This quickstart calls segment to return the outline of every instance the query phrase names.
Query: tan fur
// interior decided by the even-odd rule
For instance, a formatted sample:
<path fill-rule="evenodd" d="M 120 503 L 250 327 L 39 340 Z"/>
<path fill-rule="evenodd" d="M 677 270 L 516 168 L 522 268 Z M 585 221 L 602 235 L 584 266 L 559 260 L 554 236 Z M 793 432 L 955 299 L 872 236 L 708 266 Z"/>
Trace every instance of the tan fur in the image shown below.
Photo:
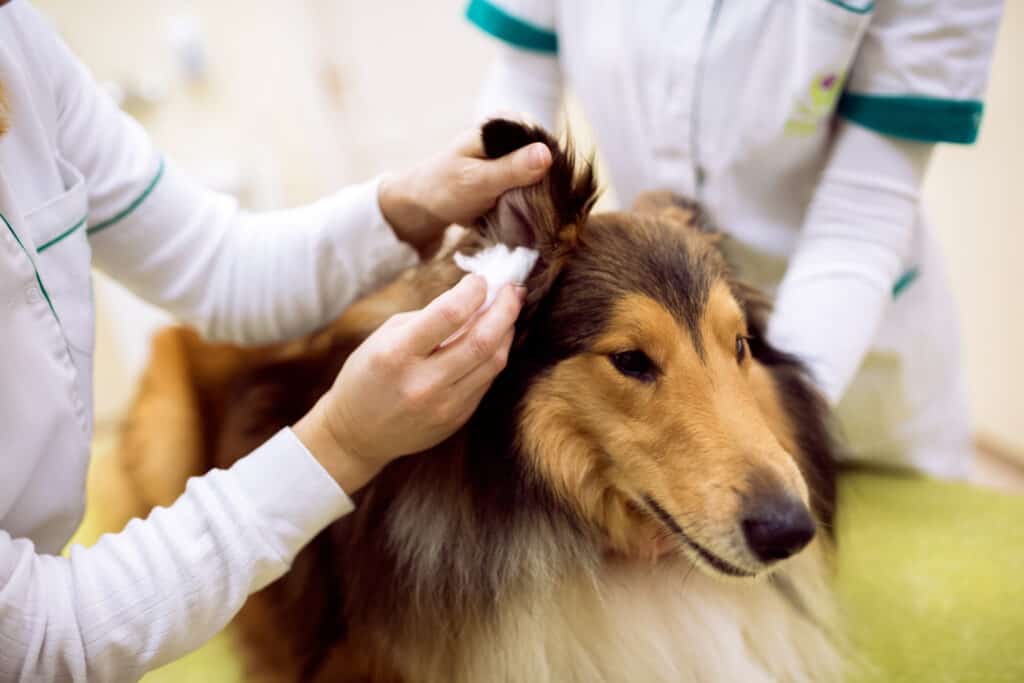
<path fill-rule="evenodd" d="M 684 327 L 655 301 L 637 294 L 621 300 L 605 335 L 590 352 L 565 361 L 530 389 L 520 432 L 528 453 L 558 454 L 557 458 L 535 458 L 535 465 L 586 518 L 607 531 L 613 549 L 629 554 L 663 532 L 647 513 L 637 514 L 643 494 L 651 493 L 696 541 L 738 567 L 756 573 L 764 568 L 748 552 L 740 534 L 740 506 L 754 484 L 788 490 L 806 502 L 809 494 L 794 460 L 779 442 L 762 415 L 757 394 L 772 405 L 763 370 L 749 357 L 740 365 L 735 358 L 735 336 L 746 334 L 742 313 L 727 287 L 720 283 L 713 287 L 702 325 L 707 346 L 705 359 L 700 359 Z M 653 387 L 622 376 L 607 360 L 608 354 L 627 349 L 642 349 L 664 372 L 664 381 Z M 754 372 L 759 382 L 756 392 L 750 380 Z"/>

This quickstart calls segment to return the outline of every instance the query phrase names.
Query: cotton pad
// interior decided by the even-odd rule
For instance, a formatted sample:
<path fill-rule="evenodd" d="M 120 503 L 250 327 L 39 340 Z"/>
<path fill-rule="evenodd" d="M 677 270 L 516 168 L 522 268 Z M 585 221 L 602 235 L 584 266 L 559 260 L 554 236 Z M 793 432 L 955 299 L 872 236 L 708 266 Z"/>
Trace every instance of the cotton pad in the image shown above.
<path fill-rule="evenodd" d="M 535 265 L 538 255 L 536 250 L 520 246 L 510 250 L 506 244 L 497 244 L 482 250 L 473 256 L 467 256 L 457 252 L 454 256 L 455 262 L 462 270 L 479 275 L 485 278 L 487 285 L 487 292 L 485 302 L 479 312 L 487 311 L 504 285 L 524 283 Z"/>

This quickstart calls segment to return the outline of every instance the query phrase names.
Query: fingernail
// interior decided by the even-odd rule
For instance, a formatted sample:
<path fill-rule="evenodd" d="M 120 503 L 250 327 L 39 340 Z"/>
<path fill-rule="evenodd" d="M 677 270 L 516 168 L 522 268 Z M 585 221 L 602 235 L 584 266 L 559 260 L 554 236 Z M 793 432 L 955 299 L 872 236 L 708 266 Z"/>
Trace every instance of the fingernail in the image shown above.
<path fill-rule="evenodd" d="M 550 151 L 546 145 L 542 143 L 536 143 L 531 146 L 528 155 L 528 165 L 531 170 L 540 170 L 547 167 L 550 162 Z"/>

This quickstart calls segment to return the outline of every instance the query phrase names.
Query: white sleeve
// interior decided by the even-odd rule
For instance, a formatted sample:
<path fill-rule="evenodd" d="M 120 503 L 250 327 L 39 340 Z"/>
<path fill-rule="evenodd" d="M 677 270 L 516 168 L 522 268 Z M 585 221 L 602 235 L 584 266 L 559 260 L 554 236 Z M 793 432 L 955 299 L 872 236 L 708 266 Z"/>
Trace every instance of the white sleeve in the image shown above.
<path fill-rule="evenodd" d="M 0 529 L 0 680 L 118 682 L 138 679 L 143 673 L 182 656 L 205 642 L 227 624 L 249 595 L 284 574 L 298 551 L 322 529 L 352 508 L 351 501 L 287 428 L 228 470 L 215 470 L 189 481 L 186 491 L 171 507 L 155 509 L 146 520 L 134 520 L 119 534 L 105 535 L 93 548 L 72 547 L 69 559 L 36 554 L 30 540 L 12 538 Z"/>
<path fill-rule="evenodd" d="M 483 120 L 498 114 L 524 114 L 550 131 L 556 131 L 563 98 L 563 81 L 557 58 L 552 55 L 534 53 L 516 48 L 500 46 L 498 56 L 486 75 L 477 103 L 477 120 Z"/>
<path fill-rule="evenodd" d="M 499 113 L 524 114 L 551 131 L 556 130 L 563 97 L 563 79 L 558 59 L 558 41 L 556 21 L 556 3 L 552 0 L 470 0 L 466 10 L 466 18 L 480 30 L 501 41 L 498 57 L 486 76 L 477 106 L 477 119 L 483 119 Z"/>
<path fill-rule="evenodd" d="M 233 200 L 203 189 L 158 155 L 142 127 L 121 111 L 97 87 L 87 70 L 51 31 L 45 31 L 39 48 L 47 53 L 58 111 L 58 151 L 86 177 L 89 198 L 88 233 L 96 264 L 148 300 L 165 307 L 213 337 L 241 342 L 270 342 L 308 332 L 333 318 L 361 293 L 415 262 L 415 251 L 398 240 L 380 213 L 376 182 L 348 188 L 308 207 L 258 214 L 241 211 Z"/>
<path fill-rule="evenodd" d="M 874 9 L 838 106 L 838 115 L 882 134 L 923 142 L 974 143 L 981 124 L 984 98 L 997 33 L 1003 10 L 1003 0 L 889 0 L 870 4 Z"/>
<path fill-rule="evenodd" d="M 773 344 L 800 357 L 808 365 L 820 389 L 832 405 L 839 401 L 872 342 L 907 261 L 919 203 L 920 189 L 932 146 L 886 137 L 855 124 L 840 122 L 832 156 L 807 212 L 804 228 L 776 297 L 775 312 L 768 324 L 768 337 Z"/>

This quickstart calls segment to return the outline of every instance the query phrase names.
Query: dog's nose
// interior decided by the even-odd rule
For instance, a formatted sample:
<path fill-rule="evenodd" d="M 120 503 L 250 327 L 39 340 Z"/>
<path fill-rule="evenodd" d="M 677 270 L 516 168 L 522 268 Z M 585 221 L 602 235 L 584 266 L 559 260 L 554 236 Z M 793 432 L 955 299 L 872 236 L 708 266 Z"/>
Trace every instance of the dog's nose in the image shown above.
<path fill-rule="evenodd" d="M 762 499 L 750 505 L 742 521 L 742 527 L 748 545 L 753 553 L 764 563 L 785 559 L 795 554 L 806 546 L 812 539 L 815 533 L 815 525 L 805 505 L 799 500 L 789 496 Z"/>

